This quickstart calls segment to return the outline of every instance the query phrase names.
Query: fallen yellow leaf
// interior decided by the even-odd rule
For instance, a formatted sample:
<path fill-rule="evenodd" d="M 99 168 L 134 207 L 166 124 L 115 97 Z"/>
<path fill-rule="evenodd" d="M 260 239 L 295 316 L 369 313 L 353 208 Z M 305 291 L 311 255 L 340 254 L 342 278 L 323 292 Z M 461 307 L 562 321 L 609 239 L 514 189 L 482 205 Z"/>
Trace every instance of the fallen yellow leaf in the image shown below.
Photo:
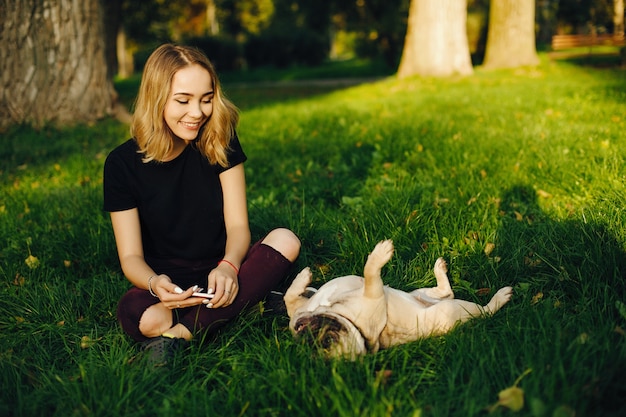
<path fill-rule="evenodd" d="M 538 190 L 537 191 L 537 195 L 542 198 L 548 198 L 552 197 L 552 195 L 544 190 L 540 189 Z"/>
<path fill-rule="evenodd" d="M 523 374 L 518 377 L 513 386 L 501 390 L 498 395 L 498 401 L 487 409 L 491 414 L 500 406 L 508 408 L 512 411 L 517 412 L 521 410 L 524 406 L 524 393 L 523 389 L 519 388 L 518 385 L 523 377 L 524 377 L 532 371 L 529 367 Z"/>
<path fill-rule="evenodd" d="M 18 273 L 19 274 L 16 274 L 13 284 L 13 285 L 18 286 L 23 286 L 25 282 L 25 278 L 23 276 Z"/>
<path fill-rule="evenodd" d="M 508 408 L 515 412 L 519 411 L 523 408 L 524 404 L 524 391 L 520 388 L 516 386 L 512 386 L 501 391 L 498 396 L 499 397 L 498 404 Z"/>
<path fill-rule="evenodd" d="M 543 297 L 543 293 L 541 292 L 538 293 L 532 297 L 531 304 L 532 305 L 534 305 L 538 303 Z"/>
<path fill-rule="evenodd" d="M 96 340 L 92 339 L 88 336 L 83 336 L 81 339 L 80 346 L 82 349 L 86 349 L 92 347 L 96 342 Z"/>
<path fill-rule="evenodd" d="M 330 271 L 330 266 L 326 264 L 319 264 L 315 265 L 317 266 L 320 272 L 324 275 L 328 274 Z"/>
<path fill-rule="evenodd" d="M 36 257 L 31 254 L 25 260 L 26 265 L 31 269 L 36 269 L 38 266 L 39 268 L 40 263 L 37 257 Z"/>

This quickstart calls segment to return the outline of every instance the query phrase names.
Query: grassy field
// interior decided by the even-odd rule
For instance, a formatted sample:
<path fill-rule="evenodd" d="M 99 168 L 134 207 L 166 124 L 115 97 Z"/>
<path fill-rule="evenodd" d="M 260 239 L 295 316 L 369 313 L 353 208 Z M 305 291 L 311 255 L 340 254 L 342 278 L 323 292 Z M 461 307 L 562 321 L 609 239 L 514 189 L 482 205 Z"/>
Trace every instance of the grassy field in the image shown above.
<path fill-rule="evenodd" d="M 472 416 L 485 414 L 531 416 L 618 416 L 626 413 L 626 214 L 625 161 L 626 151 L 626 71 L 588 68 L 546 61 L 539 68 L 489 72 L 478 69 L 472 78 L 384 80 L 353 86 L 308 83 L 253 86 L 225 76 L 225 92 L 243 109 L 239 133 L 250 162 L 246 164 L 253 238 L 278 225 L 290 227 L 303 239 L 303 250 L 294 272 L 311 265 L 316 286 L 335 276 L 361 272 L 366 256 L 378 240 L 393 238 L 397 253 L 384 270 L 385 282 L 402 290 L 433 284 L 432 267 L 437 256 L 446 258 L 457 297 L 484 303 L 494 291 L 505 284 L 514 286 L 513 300 L 492 318 L 475 320 L 447 335 L 403 345 L 352 362 L 320 359 L 313 348 L 294 342 L 287 328 L 288 318 L 269 315 L 256 305 L 203 347 L 195 345 L 170 368 L 150 368 L 115 323 L 116 302 L 129 285 L 120 272 L 108 216 L 101 209 L 102 166 L 108 151 L 127 138 L 127 127 L 109 119 L 92 126 L 35 130 L 20 126 L 3 134 L 0 152 L 0 292 L 0 416 Z M 119 84 L 124 99 L 131 100 L 136 83 Z M 520 411 L 511 401 L 524 398 Z"/>

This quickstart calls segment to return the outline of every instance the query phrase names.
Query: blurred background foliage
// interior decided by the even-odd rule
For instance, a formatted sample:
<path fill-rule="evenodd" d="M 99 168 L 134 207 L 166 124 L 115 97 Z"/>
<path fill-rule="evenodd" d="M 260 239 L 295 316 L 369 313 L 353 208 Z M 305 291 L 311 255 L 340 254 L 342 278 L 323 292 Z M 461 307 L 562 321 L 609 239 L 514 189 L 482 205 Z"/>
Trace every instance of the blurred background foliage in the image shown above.
<path fill-rule="evenodd" d="M 407 25 L 409 0 L 183 0 L 174 2 L 165 0 L 114 0 L 115 7 L 110 0 L 106 6 L 116 10 L 118 30 L 117 41 L 118 51 L 118 76 L 123 78 L 141 70 L 146 59 L 155 46 L 165 42 L 178 42 L 197 46 L 206 51 L 220 71 L 244 70 L 262 67 L 284 68 L 296 66 L 316 66 L 328 61 L 337 61 L 357 58 L 379 61 L 395 72 L 401 56 Z M 614 9 L 613 0 L 536 0 L 536 36 L 538 50 L 548 49 L 553 34 L 583 33 L 612 33 Z M 481 64 L 484 55 L 489 11 L 489 0 L 468 0 L 467 32 L 474 64 Z"/>

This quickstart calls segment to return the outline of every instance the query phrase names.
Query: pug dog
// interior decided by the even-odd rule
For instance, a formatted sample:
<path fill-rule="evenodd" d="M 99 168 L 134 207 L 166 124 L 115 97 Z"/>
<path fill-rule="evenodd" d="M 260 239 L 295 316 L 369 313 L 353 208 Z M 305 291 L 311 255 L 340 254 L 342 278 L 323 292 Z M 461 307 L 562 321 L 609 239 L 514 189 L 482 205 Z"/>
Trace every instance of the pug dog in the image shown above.
<path fill-rule="evenodd" d="M 378 243 L 369 255 L 364 268 L 364 276 L 345 276 L 332 279 L 316 290 L 308 286 L 313 276 L 308 266 L 298 274 L 283 296 L 290 320 L 289 327 L 295 338 L 305 338 L 321 347 L 327 357 L 346 357 L 353 360 L 361 355 L 427 337 L 445 334 L 458 324 L 476 317 L 492 315 L 511 299 L 512 287 L 504 287 L 497 291 L 488 303 L 483 306 L 472 302 L 455 299 L 447 274 L 447 265 L 443 257 L 437 260 L 434 267 L 437 286 L 417 289 L 409 293 L 383 285 L 381 270 L 393 255 L 394 249 L 391 239 Z"/>

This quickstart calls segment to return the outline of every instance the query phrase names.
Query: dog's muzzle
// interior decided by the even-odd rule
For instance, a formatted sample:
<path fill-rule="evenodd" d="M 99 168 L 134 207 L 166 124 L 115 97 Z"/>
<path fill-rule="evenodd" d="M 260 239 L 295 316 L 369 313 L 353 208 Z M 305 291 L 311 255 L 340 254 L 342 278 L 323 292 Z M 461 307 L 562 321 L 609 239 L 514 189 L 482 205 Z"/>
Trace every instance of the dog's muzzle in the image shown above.
<path fill-rule="evenodd" d="M 367 352 L 367 344 L 364 337 L 356 326 L 351 322 L 343 317 L 326 315 L 314 315 L 304 316 L 296 320 L 294 327 L 295 336 L 310 344 L 317 345 L 327 352 L 334 351 L 339 354 L 352 356 L 356 354 Z"/>
<path fill-rule="evenodd" d="M 299 337 L 310 338 L 314 341 L 321 342 L 321 346 L 326 349 L 330 347 L 331 344 L 337 342 L 341 333 L 348 333 L 348 330 L 336 319 L 334 317 L 318 315 L 312 316 L 305 316 L 296 321 L 295 328 L 296 335 Z"/>

